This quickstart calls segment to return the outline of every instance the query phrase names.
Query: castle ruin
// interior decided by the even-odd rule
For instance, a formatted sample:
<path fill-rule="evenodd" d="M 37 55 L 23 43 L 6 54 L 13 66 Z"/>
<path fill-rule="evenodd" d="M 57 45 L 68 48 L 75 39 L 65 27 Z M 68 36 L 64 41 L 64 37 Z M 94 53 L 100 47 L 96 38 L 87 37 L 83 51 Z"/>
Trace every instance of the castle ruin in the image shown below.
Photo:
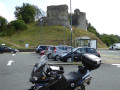
<path fill-rule="evenodd" d="M 70 27 L 70 25 L 68 17 L 68 6 L 66 5 L 61 5 L 57 6 L 48 6 L 47 9 L 47 17 L 44 17 L 43 20 L 43 25 L 59 25 L 63 26 Z"/>
<path fill-rule="evenodd" d="M 42 17 L 43 21 L 42 22 L 43 25 L 57 25 L 64 26 L 69 28 L 70 26 L 69 16 L 68 11 L 68 6 L 66 5 L 59 5 L 57 6 L 48 6 L 47 9 L 47 16 L 46 17 Z M 75 13 L 71 16 L 73 16 L 72 21 L 73 26 L 87 30 L 86 29 L 86 14 L 84 12 L 80 12 L 80 11 L 81 10 L 77 9 L 73 12 Z"/>
<path fill-rule="evenodd" d="M 81 13 L 79 9 L 75 9 L 74 12 L 73 16 L 72 21 L 73 26 L 75 26 L 79 28 L 81 28 L 85 30 L 86 30 L 86 13 L 82 12 Z"/>

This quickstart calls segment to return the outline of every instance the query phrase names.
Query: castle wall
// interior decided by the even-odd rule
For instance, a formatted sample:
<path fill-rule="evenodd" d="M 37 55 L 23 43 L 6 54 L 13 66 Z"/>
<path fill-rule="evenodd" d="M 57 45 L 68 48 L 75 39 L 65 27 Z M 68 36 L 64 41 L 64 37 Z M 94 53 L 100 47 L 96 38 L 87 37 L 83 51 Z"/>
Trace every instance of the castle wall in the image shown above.
<path fill-rule="evenodd" d="M 86 13 L 82 12 L 81 13 L 79 9 L 75 9 L 77 10 L 74 10 L 73 20 L 72 21 L 73 25 L 79 28 L 85 29 L 86 31 Z"/>
<path fill-rule="evenodd" d="M 60 5 L 56 6 L 48 6 L 47 9 L 47 16 L 46 17 L 42 17 L 42 25 L 55 25 L 64 26 L 70 28 L 70 24 L 68 12 L 68 6 L 66 5 Z M 82 12 L 81 13 L 79 9 L 75 9 L 77 10 L 74 10 L 74 14 L 72 19 L 72 23 L 74 27 L 75 26 L 79 28 L 81 28 L 85 30 L 86 30 L 86 13 Z"/>
<path fill-rule="evenodd" d="M 86 30 L 86 13 L 82 12 L 80 12 L 80 17 L 78 19 L 78 26 L 76 26 Z"/>
<path fill-rule="evenodd" d="M 70 25 L 68 17 L 68 6 L 66 5 L 61 5 L 57 6 L 48 6 L 47 9 L 47 17 L 43 18 L 43 25 L 59 25 L 69 27 Z"/>

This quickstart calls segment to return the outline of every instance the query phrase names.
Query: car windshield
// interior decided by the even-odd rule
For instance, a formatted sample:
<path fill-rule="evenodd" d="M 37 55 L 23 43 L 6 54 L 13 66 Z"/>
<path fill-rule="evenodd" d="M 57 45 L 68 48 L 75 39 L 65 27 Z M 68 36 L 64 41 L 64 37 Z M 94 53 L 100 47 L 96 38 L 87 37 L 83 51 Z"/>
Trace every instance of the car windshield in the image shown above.
<path fill-rule="evenodd" d="M 41 49 L 45 50 L 47 46 L 40 46 Z"/>
<path fill-rule="evenodd" d="M 12 49 L 10 47 L 6 46 L 5 46 L 1 48 L 8 49 Z"/>
<path fill-rule="evenodd" d="M 73 52 L 77 50 L 79 48 L 75 48 L 74 47 Z"/>
<path fill-rule="evenodd" d="M 87 51 L 87 53 L 96 53 L 97 51 L 96 50 L 92 48 L 88 48 Z"/>
<path fill-rule="evenodd" d="M 63 50 L 67 50 L 67 47 L 63 47 Z"/>
<path fill-rule="evenodd" d="M 61 50 L 63 50 L 63 47 L 57 47 Z"/>

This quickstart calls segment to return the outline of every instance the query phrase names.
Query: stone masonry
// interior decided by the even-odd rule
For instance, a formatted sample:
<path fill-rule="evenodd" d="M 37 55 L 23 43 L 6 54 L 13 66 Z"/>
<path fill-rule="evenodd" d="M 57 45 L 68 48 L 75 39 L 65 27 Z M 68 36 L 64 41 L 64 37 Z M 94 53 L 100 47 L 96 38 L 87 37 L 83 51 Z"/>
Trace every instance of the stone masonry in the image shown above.
<path fill-rule="evenodd" d="M 66 5 L 61 5 L 57 6 L 48 6 L 47 9 L 47 17 L 44 17 L 43 20 L 43 25 L 59 25 L 63 26 L 70 27 L 70 25 L 68 17 L 68 6 Z"/>
<path fill-rule="evenodd" d="M 79 9 L 75 9 L 77 10 L 74 10 L 73 19 L 72 21 L 73 25 L 79 28 L 81 28 L 85 30 L 86 30 L 86 13 L 82 12 L 81 13 Z"/>
<path fill-rule="evenodd" d="M 59 5 L 57 6 L 48 6 L 47 9 L 47 16 L 46 17 L 42 17 L 42 24 L 45 25 L 57 25 L 64 26 L 70 28 L 70 24 L 68 10 L 68 6 L 66 5 Z M 72 17 L 72 22 L 73 26 L 87 30 L 86 29 L 86 13 L 82 12 L 81 13 L 79 9 L 75 9 L 77 10 L 74 10 L 74 14 L 72 15 L 73 19 Z"/>

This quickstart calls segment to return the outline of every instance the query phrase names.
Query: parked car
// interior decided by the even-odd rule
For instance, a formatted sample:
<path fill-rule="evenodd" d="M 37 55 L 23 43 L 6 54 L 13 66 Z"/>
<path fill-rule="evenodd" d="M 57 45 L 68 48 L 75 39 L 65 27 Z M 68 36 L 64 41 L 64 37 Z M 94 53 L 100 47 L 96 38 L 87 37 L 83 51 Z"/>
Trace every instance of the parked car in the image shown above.
<path fill-rule="evenodd" d="M 55 60 L 60 60 L 58 58 L 59 54 L 66 53 L 70 51 L 66 48 L 69 46 L 65 45 L 60 45 L 58 46 L 54 46 L 51 54 L 51 58 Z M 68 50 L 68 51 L 67 52 L 67 50 Z"/>
<path fill-rule="evenodd" d="M 36 50 L 36 53 L 39 53 L 43 50 L 47 50 L 45 49 L 49 46 L 53 46 L 51 45 L 39 45 Z"/>
<path fill-rule="evenodd" d="M 99 57 L 100 57 L 100 53 L 99 52 L 98 53 L 96 49 L 88 47 L 77 47 L 79 48 L 74 48 L 73 51 L 73 60 L 76 61 L 81 61 L 82 57 L 83 54 L 88 53 L 93 54 Z M 62 61 L 67 62 L 71 62 L 72 60 L 72 52 L 70 52 L 68 53 L 60 54 L 58 57 L 59 60 Z"/>
<path fill-rule="evenodd" d="M 40 51 L 39 55 L 45 55 L 45 50 L 41 50 L 43 51 Z"/>
<path fill-rule="evenodd" d="M 74 47 L 68 46 L 66 48 L 69 53 L 73 48 Z"/>
<path fill-rule="evenodd" d="M 49 59 L 53 58 L 51 56 L 51 55 L 54 49 L 54 46 L 50 46 L 46 48 L 45 53 L 45 54 L 48 58 Z"/>
<path fill-rule="evenodd" d="M 10 52 L 11 53 L 15 53 L 19 51 L 17 49 L 13 49 L 7 46 L 0 46 L 0 53 Z"/>
<path fill-rule="evenodd" d="M 120 43 L 115 43 L 108 48 L 111 50 L 120 50 Z"/>

